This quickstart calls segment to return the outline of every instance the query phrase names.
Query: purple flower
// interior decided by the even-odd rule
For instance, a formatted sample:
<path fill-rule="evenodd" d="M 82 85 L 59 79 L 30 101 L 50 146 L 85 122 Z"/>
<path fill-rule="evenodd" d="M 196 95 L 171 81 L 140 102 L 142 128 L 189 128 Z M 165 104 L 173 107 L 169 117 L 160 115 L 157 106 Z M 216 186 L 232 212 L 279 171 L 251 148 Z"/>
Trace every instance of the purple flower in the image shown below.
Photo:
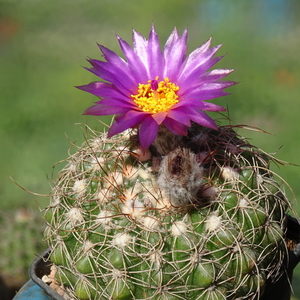
<path fill-rule="evenodd" d="M 99 116 L 117 114 L 114 122 L 108 132 L 108 136 L 113 136 L 129 128 L 139 127 L 139 141 L 143 150 L 147 149 L 155 139 L 160 124 L 164 124 L 174 135 L 187 135 L 187 128 L 191 126 L 191 121 L 210 128 L 217 129 L 216 122 L 203 111 L 224 111 L 225 108 L 205 101 L 229 94 L 222 90 L 236 83 L 231 81 L 218 81 L 234 71 L 230 69 L 220 69 L 207 71 L 223 57 L 213 57 L 221 45 L 210 48 L 211 38 L 187 56 L 187 28 L 180 37 L 175 28 L 169 37 L 162 52 L 160 49 L 159 40 L 153 25 L 147 41 L 137 32 L 133 30 L 133 47 L 117 36 L 121 48 L 125 57 L 125 61 L 114 52 L 101 45 L 99 47 L 106 61 L 92 59 L 88 60 L 92 67 L 87 69 L 106 82 L 93 82 L 87 85 L 77 87 L 102 99 L 86 110 L 83 114 Z"/>

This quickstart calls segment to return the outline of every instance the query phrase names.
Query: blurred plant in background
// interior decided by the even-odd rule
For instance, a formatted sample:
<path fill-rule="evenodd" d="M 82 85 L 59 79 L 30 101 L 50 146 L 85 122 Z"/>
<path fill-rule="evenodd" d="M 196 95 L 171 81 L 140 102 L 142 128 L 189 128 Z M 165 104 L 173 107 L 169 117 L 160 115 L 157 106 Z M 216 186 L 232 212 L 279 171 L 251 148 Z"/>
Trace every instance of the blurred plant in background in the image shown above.
<path fill-rule="evenodd" d="M 240 81 L 233 94 L 222 99 L 218 104 L 227 107 L 233 124 L 244 124 L 256 126 L 275 135 L 268 135 L 256 132 L 240 132 L 253 140 L 255 144 L 267 152 L 275 152 L 280 149 L 277 158 L 300 165 L 298 154 L 300 146 L 298 131 L 299 126 L 300 62 L 298 55 L 300 44 L 300 2 L 296 0 L 255 0 L 251 1 L 185 0 L 168 0 L 157 2 L 132 0 L 128 1 L 114 0 L 89 1 L 85 0 L 46 1 L 36 0 L 0 0 L 0 99 L 1 103 L 0 118 L 0 137 L 2 144 L 0 151 L 1 168 L 0 175 L 0 221 L 3 237 L 14 227 L 25 239 L 27 231 L 34 232 L 38 240 L 39 230 L 35 231 L 31 226 L 9 227 L 6 222 L 8 216 L 14 215 L 21 207 L 37 214 L 49 201 L 47 197 L 41 198 L 26 192 L 18 187 L 10 180 L 10 176 L 27 190 L 48 195 L 52 165 L 65 158 L 71 141 L 80 144 L 84 139 L 84 132 L 74 123 L 87 123 L 92 129 L 103 130 L 102 124 L 94 118 L 82 115 L 86 107 L 95 101 L 94 97 L 79 91 L 72 86 L 95 80 L 94 76 L 84 71 L 80 66 L 87 66 L 84 57 L 99 57 L 97 42 L 103 44 L 121 55 L 118 44 L 110 33 L 115 32 L 128 41 L 132 27 L 147 36 L 153 20 L 163 42 L 175 25 L 181 33 L 187 25 L 189 29 L 189 49 L 194 49 L 204 40 L 213 37 L 213 45 L 223 44 L 219 54 L 227 54 L 218 67 L 234 66 L 237 70 L 231 76 L 231 80 Z M 298 181 L 299 167 L 288 166 L 276 171 L 291 185 L 297 197 L 300 193 Z M 34 241 L 35 252 L 25 257 L 28 267 L 41 248 Z M 12 265 L 11 270 L 2 267 L 1 275 L 14 274 L 16 267 Z M 294 282 L 300 281 L 300 269 L 294 273 Z M 300 299 L 300 289 L 295 285 L 295 299 Z M 2 245 L 6 241 L 1 238 L 0 256 L 5 255 Z M 110 118 L 100 118 L 105 122 L 110 122 Z M 296 210 L 300 213 L 300 206 L 296 204 Z M 30 233 L 27 241 L 32 242 Z"/>
<path fill-rule="evenodd" d="M 1 279 L 5 285 L 16 291 L 28 280 L 28 271 L 34 257 L 44 251 L 45 247 L 41 239 L 41 235 L 44 229 L 44 225 L 43 220 L 37 210 L 35 210 L 24 208 L 20 208 L 5 214 L 1 214 L 0 233 L 0 254 L 1 252 L 0 261 Z"/>

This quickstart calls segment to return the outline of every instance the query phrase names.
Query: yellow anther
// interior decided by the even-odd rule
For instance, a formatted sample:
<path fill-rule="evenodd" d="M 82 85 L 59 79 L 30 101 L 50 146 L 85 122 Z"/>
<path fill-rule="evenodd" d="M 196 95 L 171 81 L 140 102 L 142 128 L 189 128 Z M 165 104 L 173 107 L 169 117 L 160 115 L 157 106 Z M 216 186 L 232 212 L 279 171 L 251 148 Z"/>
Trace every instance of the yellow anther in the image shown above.
<path fill-rule="evenodd" d="M 147 84 L 139 84 L 138 88 L 138 92 L 136 95 L 132 95 L 133 100 L 142 111 L 153 113 L 163 112 L 167 111 L 174 105 L 179 102 L 177 92 L 180 88 L 175 84 L 171 82 L 166 78 L 162 81 L 158 82 L 158 77 L 154 80 L 149 80 Z"/>

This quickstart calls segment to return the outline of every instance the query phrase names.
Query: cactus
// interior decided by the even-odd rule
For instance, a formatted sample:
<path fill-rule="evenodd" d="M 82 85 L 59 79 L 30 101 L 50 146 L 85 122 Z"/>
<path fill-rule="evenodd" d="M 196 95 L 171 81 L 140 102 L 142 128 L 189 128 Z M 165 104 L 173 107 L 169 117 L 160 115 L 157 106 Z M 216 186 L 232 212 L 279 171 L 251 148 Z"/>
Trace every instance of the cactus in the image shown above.
<path fill-rule="evenodd" d="M 97 115 L 118 115 L 106 134 L 91 131 L 91 136 L 68 159 L 53 188 L 51 202 L 45 213 L 47 224 L 44 236 L 51 250 L 50 258 L 54 265 L 55 277 L 70 299 L 125 300 L 168 300 L 187 299 L 191 300 L 260 299 L 267 281 L 274 281 L 280 276 L 280 267 L 288 251 L 285 243 L 286 213 L 290 205 L 286 197 L 269 166 L 273 158 L 250 144 L 247 140 L 238 135 L 233 126 L 217 124 L 205 111 L 225 111 L 223 107 L 207 102 L 207 100 L 227 95 L 224 89 L 236 83 L 231 81 L 218 81 L 231 73 L 232 69 L 219 69 L 208 71 L 221 57 L 212 58 L 220 46 L 210 48 L 211 38 L 186 58 L 187 29 L 180 37 L 175 29 L 167 40 L 163 52 L 160 51 L 158 37 L 153 26 L 147 41 L 134 30 L 132 48 L 121 38 L 117 36 L 126 61 L 104 46 L 98 45 L 106 62 L 90 59 L 91 66 L 89 70 L 106 81 L 94 82 L 78 88 L 102 98 L 99 102 L 86 110 L 84 114 Z"/>
<path fill-rule="evenodd" d="M 287 251 L 284 243 L 285 214 L 289 204 L 269 168 L 271 157 L 260 151 L 238 136 L 231 126 L 220 126 L 218 132 L 195 124 L 190 129 L 187 137 L 174 139 L 172 144 L 168 144 L 170 133 L 163 128 L 159 131 L 156 141 L 145 154 L 137 146 L 137 137 L 126 132 L 110 138 L 105 134 L 95 134 L 69 158 L 66 167 L 60 172 L 58 181 L 54 188 L 50 206 L 46 210 L 47 229 L 44 236 L 51 248 L 51 260 L 57 267 L 56 278 L 67 290 L 71 297 L 78 299 L 179 299 L 201 300 L 226 299 L 258 299 L 263 293 L 265 283 L 268 278 L 276 279 L 282 261 Z"/>

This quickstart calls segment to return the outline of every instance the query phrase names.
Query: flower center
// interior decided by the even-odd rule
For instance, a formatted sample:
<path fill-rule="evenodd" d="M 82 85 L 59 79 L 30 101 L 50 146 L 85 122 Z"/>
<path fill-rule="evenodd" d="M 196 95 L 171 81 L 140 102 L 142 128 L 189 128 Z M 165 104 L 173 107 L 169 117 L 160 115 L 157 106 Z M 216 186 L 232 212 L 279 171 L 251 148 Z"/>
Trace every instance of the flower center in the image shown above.
<path fill-rule="evenodd" d="M 138 88 L 138 92 L 136 95 L 132 95 L 133 100 L 142 111 L 153 113 L 163 112 L 167 111 L 175 104 L 179 102 L 177 92 L 180 88 L 175 84 L 171 82 L 166 78 L 162 81 L 158 82 L 158 77 L 154 80 L 149 80 L 147 84 L 139 84 Z"/>

